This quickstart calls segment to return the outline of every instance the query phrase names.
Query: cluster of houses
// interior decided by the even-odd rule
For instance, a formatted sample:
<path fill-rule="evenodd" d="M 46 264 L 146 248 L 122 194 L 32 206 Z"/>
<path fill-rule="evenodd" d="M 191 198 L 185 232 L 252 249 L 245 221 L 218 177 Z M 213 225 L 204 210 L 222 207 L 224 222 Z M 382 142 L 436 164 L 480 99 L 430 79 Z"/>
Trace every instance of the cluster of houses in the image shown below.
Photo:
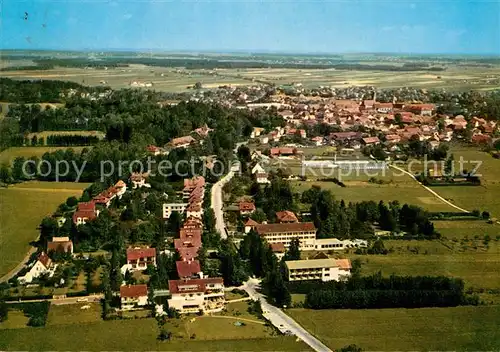
<path fill-rule="evenodd" d="M 99 205 L 107 208 L 111 203 L 111 201 L 117 197 L 120 198 L 126 193 L 127 187 L 124 181 L 120 180 L 114 185 L 110 187 L 96 196 L 89 202 L 80 202 L 77 204 L 77 208 L 73 214 L 72 218 L 74 225 L 80 225 L 84 224 L 88 221 L 93 220 L 98 217 L 99 213 L 99 209 L 95 206 Z"/>
<path fill-rule="evenodd" d="M 281 211 L 276 213 L 276 223 L 266 223 L 260 224 L 249 217 L 245 223 L 245 233 L 255 230 L 261 236 L 269 243 L 275 255 L 281 260 L 294 239 L 299 239 L 299 247 L 301 251 L 341 251 L 350 248 L 367 247 L 368 244 L 366 240 L 340 240 L 335 238 L 321 239 L 316 238 L 316 229 L 313 223 L 309 222 L 300 222 L 295 214 L 291 211 Z M 289 281 L 307 280 L 338 281 L 350 276 L 351 265 L 349 259 L 334 259 L 326 257 L 326 258 L 286 261 L 287 273 Z M 243 201 L 239 203 L 240 214 L 244 216 L 250 215 L 256 209 L 252 202 Z"/>
<path fill-rule="evenodd" d="M 183 197 L 186 203 L 163 204 L 163 218 L 168 219 L 174 210 L 186 214 L 186 219 L 180 229 L 179 238 L 174 240 L 174 246 L 179 255 L 180 260 L 176 262 L 176 268 L 179 280 L 169 280 L 169 296 L 168 302 L 169 308 L 175 309 L 181 313 L 205 313 L 221 311 L 225 305 L 224 286 L 223 279 L 206 277 L 201 270 L 200 262 L 197 260 L 198 252 L 202 246 L 202 234 L 203 230 L 202 215 L 202 207 L 205 190 L 205 181 L 203 177 L 198 176 L 184 180 Z M 145 270 L 149 265 L 156 266 L 156 250 L 152 248 L 135 248 L 127 250 L 127 263 L 122 269 L 123 274 L 127 271 Z M 120 290 L 121 303 L 122 309 L 131 309 L 146 305 L 148 301 L 148 289 L 146 285 L 123 285 Z"/>
<path fill-rule="evenodd" d="M 319 136 L 311 138 L 311 143 L 318 146 L 326 144 L 342 145 L 354 148 L 381 143 L 378 137 L 374 137 L 365 133 L 349 132 L 353 127 L 360 126 L 377 131 L 385 136 L 385 144 L 390 146 L 408 141 L 412 138 L 417 138 L 422 141 L 427 139 L 434 147 L 443 141 L 450 141 L 457 131 L 464 130 L 470 124 L 472 135 L 472 142 L 481 143 L 491 142 L 492 135 L 496 132 L 498 127 L 496 122 L 474 117 L 469 123 L 461 114 L 454 117 L 443 115 L 436 115 L 436 108 L 435 104 L 391 103 L 376 102 L 376 95 L 374 100 L 348 100 L 324 99 L 316 100 L 310 99 L 307 103 L 296 101 L 291 101 L 287 104 L 280 104 L 278 114 L 287 121 L 287 127 L 279 127 L 267 134 L 263 134 L 263 128 L 254 128 L 250 138 L 259 139 L 260 143 L 265 145 L 271 142 L 279 142 L 283 136 L 298 135 L 305 139 L 306 131 L 294 127 L 301 125 L 313 126 L 320 123 L 338 126 L 343 131 L 326 136 Z"/>

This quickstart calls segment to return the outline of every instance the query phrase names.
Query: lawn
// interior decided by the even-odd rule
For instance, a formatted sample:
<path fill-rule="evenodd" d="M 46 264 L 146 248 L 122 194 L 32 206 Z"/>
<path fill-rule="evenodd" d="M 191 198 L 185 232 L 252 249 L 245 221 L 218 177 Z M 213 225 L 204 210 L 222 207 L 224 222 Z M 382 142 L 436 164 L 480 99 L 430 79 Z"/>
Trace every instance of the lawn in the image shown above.
<path fill-rule="evenodd" d="M 155 319 L 135 319 L 131 320 L 124 320 L 104 321 L 93 323 L 84 323 L 68 325 L 47 326 L 43 328 L 0 330 L 0 350 L 74 350 L 99 351 L 108 350 L 137 351 L 141 350 L 200 351 L 216 350 L 221 351 L 254 351 L 258 350 L 271 351 L 306 351 L 310 350 L 304 343 L 295 341 L 294 337 L 283 337 L 252 339 L 202 340 L 197 338 L 186 340 L 174 340 L 166 342 L 157 341 L 158 329 Z"/>
<path fill-rule="evenodd" d="M 293 181 L 292 184 L 296 191 L 301 192 L 311 188 L 314 184 L 324 189 L 330 190 L 336 199 L 348 202 L 374 201 L 378 203 L 381 200 L 388 202 L 396 200 L 402 204 L 406 203 L 419 206 L 430 211 L 455 211 L 453 208 L 428 192 L 415 182 L 407 182 L 407 180 L 381 185 L 369 183 L 366 181 L 345 181 L 346 187 L 340 187 L 332 182 L 314 181 Z"/>
<path fill-rule="evenodd" d="M 81 304 L 51 305 L 48 316 L 46 326 L 50 326 L 72 324 L 88 323 L 101 321 L 102 308 L 100 304 L 96 303 L 83 303 Z"/>
<path fill-rule="evenodd" d="M 437 308 L 360 310 L 323 310 L 291 309 L 287 311 L 295 320 L 332 349 L 337 349 L 350 344 L 355 344 L 365 350 L 370 351 L 382 351 L 439 350 L 443 351 L 458 350 L 500 350 L 500 306 L 476 307 Z"/>
<path fill-rule="evenodd" d="M 0 256 L 2 259 L 0 262 L 0 277 L 16 266 L 24 258 L 30 247 L 29 242 L 37 239 L 38 235 L 38 227 L 43 217 L 50 215 L 56 210 L 57 206 L 71 196 L 80 196 L 82 191 L 88 184 L 36 182 L 31 182 L 0 189 Z"/>
<path fill-rule="evenodd" d="M 7 163 L 11 163 L 17 157 L 23 157 L 26 159 L 30 158 L 35 157 L 41 158 L 45 153 L 49 152 L 53 152 L 59 150 L 73 149 L 76 153 L 80 153 L 84 147 L 70 147 L 72 148 L 64 147 L 49 147 L 42 146 L 38 147 L 12 147 L 0 152 L 0 164 Z"/>

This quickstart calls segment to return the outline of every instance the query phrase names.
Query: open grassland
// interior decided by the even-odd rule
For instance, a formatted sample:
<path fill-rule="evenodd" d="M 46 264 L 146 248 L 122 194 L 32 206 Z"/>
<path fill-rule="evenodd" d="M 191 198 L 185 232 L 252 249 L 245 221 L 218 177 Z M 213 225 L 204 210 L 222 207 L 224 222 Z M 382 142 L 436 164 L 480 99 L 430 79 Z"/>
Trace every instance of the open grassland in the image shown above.
<path fill-rule="evenodd" d="M 385 202 L 398 201 L 402 204 L 406 203 L 416 205 L 430 211 L 455 211 L 453 208 L 428 192 L 407 176 L 401 176 L 401 180 L 397 181 L 387 174 L 385 178 L 379 177 L 379 178 L 391 183 L 382 184 L 382 185 L 370 183 L 366 180 L 361 179 L 357 180 L 351 179 L 350 181 L 344 180 L 346 187 L 341 187 L 332 182 L 316 181 L 296 181 L 292 182 L 294 189 L 299 192 L 309 189 L 314 185 L 326 190 L 330 190 L 337 200 L 343 199 L 346 202 L 374 201 L 378 203 L 381 199 Z"/>
<path fill-rule="evenodd" d="M 283 337 L 252 339 L 238 339 L 216 340 L 187 339 L 180 340 L 175 338 L 171 341 L 161 342 L 157 341 L 158 331 L 156 319 L 136 319 L 128 320 L 103 321 L 94 323 L 84 323 L 68 325 L 47 326 L 43 328 L 13 329 L 0 331 L 0 350 L 83 350 L 94 351 L 111 350 L 134 351 L 142 350 L 197 351 L 244 351 L 264 350 L 269 351 L 306 351 L 310 349 L 301 342 L 296 342 L 294 337 Z M 168 323 L 165 328 L 169 329 Z"/>
<path fill-rule="evenodd" d="M 449 240 L 454 239 L 460 240 L 466 238 L 471 239 L 478 238 L 483 239 L 487 235 L 492 239 L 500 238 L 500 225 L 496 224 L 489 224 L 485 221 L 481 220 L 461 221 L 450 221 L 442 220 L 436 221 L 433 222 L 438 232 Z"/>
<path fill-rule="evenodd" d="M 83 148 L 91 148 L 89 147 L 70 147 L 72 148 L 64 147 L 45 147 L 12 147 L 0 152 L 0 164 L 13 162 L 16 157 L 23 157 L 27 159 L 32 157 L 36 157 L 41 158 L 45 153 L 49 152 L 54 152 L 60 150 L 73 149 L 75 153 L 80 153 Z"/>
<path fill-rule="evenodd" d="M 24 258 L 30 247 L 29 242 L 37 239 L 38 233 L 38 227 L 43 217 L 50 215 L 56 210 L 58 205 L 66 200 L 69 196 L 80 196 L 82 191 L 88 184 L 62 183 L 30 182 L 0 189 L 0 259 L 0 277 L 12 269 Z"/>
<path fill-rule="evenodd" d="M 174 68 L 156 67 L 152 67 L 141 65 L 130 65 L 130 67 L 122 68 L 109 68 L 106 70 L 101 70 L 77 68 L 58 68 L 47 70 L 7 71 L 2 72 L 2 76 L 14 79 L 35 79 L 58 80 L 70 81 L 89 86 L 97 86 L 102 85 L 109 86 L 114 89 L 127 88 L 131 88 L 131 82 L 152 83 L 153 87 L 146 87 L 143 89 L 153 89 L 158 91 L 173 92 L 179 92 L 188 91 L 188 87 L 192 87 L 195 83 L 200 82 L 203 88 L 216 88 L 222 85 L 227 85 L 236 86 L 253 84 L 250 79 L 246 80 L 232 75 L 224 75 L 226 76 L 215 75 L 209 70 L 199 70 L 193 71 Z"/>
<path fill-rule="evenodd" d="M 332 349 L 338 349 L 353 343 L 367 351 L 387 351 L 434 350 L 438 351 L 461 350 L 500 350 L 500 306 L 473 307 L 439 308 L 363 310 L 322 310 L 292 309 L 287 311 L 295 320 Z"/>
<path fill-rule="evenodd" d="M 414 241 L 393 240 L 384 242 L 387 249 L 393 248 L 394 252 L 387 255 L 365 255 L 347 254 L 350 259 L 360 259 L 362 264 L 362 272 L 366 275 L 380 271 L 386 276 L 393 274 L 400 275 L 441 275 L 462 278 L 465 282 L 466 287 L 490 289 L 500 289 L 500 277 L 498 273 L 500 269 L 500 247 L 498 242 L 494 241 L 490 242 L 487 248 L 476 241 L 476 249 L 469 243 L 464 251 L 460 250 L 461 245 L 447 242 L 441 243 L 437 241 Z"/>

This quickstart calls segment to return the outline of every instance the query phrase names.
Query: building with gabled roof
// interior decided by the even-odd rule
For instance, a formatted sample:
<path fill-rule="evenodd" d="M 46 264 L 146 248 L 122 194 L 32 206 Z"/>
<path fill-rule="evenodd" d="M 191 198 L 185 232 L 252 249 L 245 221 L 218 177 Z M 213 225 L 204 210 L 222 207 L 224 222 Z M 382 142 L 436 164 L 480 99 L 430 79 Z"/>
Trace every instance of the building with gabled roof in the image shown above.
<path fill-rule="evenodd" d="M 286 210 L 284 211 L 282 211 L 276 212 L 276 218 L 278 223 L 297 223 L 299 222 L 297 216 L 292 211 Z"/>
<path fill-rule="evenodd" d="M 180 261 L 176 261 L 176 268 L 180 279 L 201 278 L 203 278 L 203 274 L 201 272 L 200 262 L 197 260 L 184 260 Z"/>
<path fill-rule="evenodd" d="M 144 283 L 139 285 L 125 285 L 120 287 L 120 291 L 121 309 L 124 310 L 129 310 L 146 306 L 148 303 L 148 287 Z"/>
<path fill-rule="evenodd" d="M 127 264 L 131 266 L 131 271 L 135 271 L 146 270 L 149 264 L 156 267 L 156 248 L 128 248 L 126 252 L 126 256 Z"/>
<path fill-rule="evenodd" d="M 53 237 L 52 240 L 47 243 L 47 252 L 51 252 L 52 251 L 60 253 L 68 253 L 72 254 L 73 252 L 73 242 L 68 238 L 70 237 Z"/>

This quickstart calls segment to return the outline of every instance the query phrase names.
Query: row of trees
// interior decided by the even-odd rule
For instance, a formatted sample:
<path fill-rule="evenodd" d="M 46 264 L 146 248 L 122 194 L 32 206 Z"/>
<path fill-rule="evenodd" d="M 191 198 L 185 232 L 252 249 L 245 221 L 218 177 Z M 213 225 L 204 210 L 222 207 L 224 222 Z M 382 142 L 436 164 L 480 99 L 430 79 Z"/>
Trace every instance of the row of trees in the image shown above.
<path fill-rule="evenodd" d="M 308 307 L 315 309 L 331 309 L 390 308 L 445 307 L 479 303 L 477 297 L 467 297 L 464 292 L 464 283 L 462 279 L 452 278 L 441 276 L 396 276 L 384 277 L 379 273 L 368 276 L 353 275 L 349 280 L 342 282 L 314 283 L 307 294 L 305 304 Z"/>
<path fill-rule="evenodd" d="M 406 204 L 402 206 L 396 201 L 385 204 L 382 200 L 378 203 L 371 201 L 345 204 L 343 200 L 337 201 L 329 190 L 323 190 L 317 185 L 302 193 L 301 202 L 311 204 L 310 210 L 312 219 L 318 229 L 318 238 L 325 238 L 337 237 L 342 239 L 349 238 L 364 238 L 373 235 L 373 225 L 379 225 L 381 229 L 389 231 L 404 231 L 412 236 L 428 238 L 436 238 L 440 236 L 435 230 L 427 212 L 416 206 Z"/>

